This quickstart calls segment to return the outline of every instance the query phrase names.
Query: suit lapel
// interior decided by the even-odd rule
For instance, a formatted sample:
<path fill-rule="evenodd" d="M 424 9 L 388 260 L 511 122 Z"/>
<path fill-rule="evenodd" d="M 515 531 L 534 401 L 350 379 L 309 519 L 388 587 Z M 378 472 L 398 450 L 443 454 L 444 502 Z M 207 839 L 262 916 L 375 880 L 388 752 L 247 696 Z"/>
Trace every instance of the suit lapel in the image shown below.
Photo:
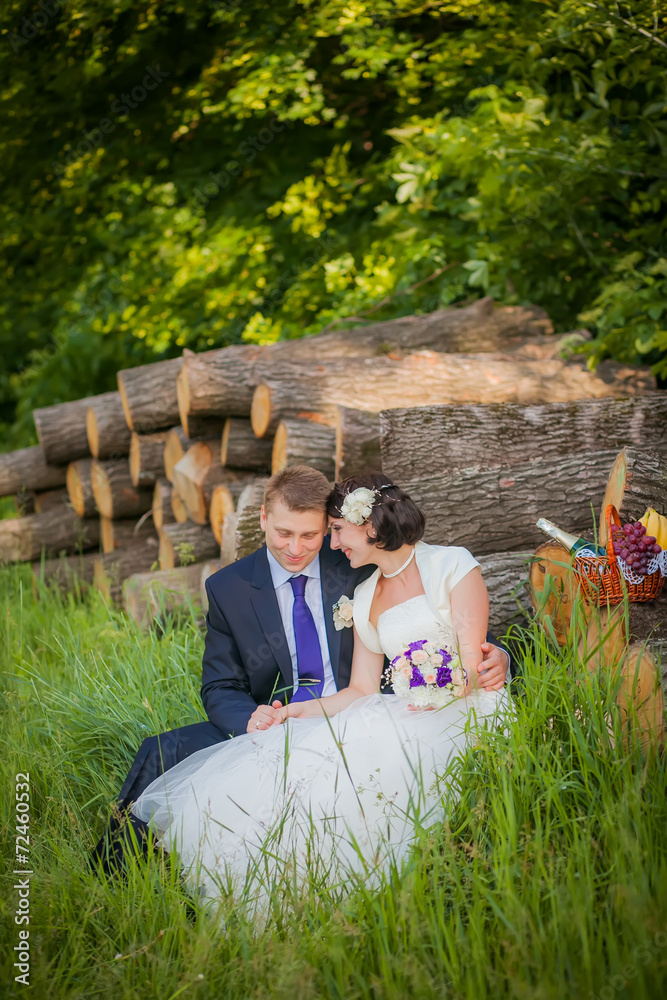
<path fill-rule="evenodd" d="M 284 687 L 291 691 L 294 684 L 291 659 L 273 583 L 265 546 L 256 552 L 255 565 L 251 581 L 251 602 L 265 636 L 269 654 L 272 654 L 279 668 Z"/>
<path fill-rule="evenodd" d="M 332 551 L 329 546 L 328 539 L 325 539 L 320 555 L 320 570 L 323 607 L 332 670 L 337 686 L 339 682 L 339 675 L 341 644 L 341 631 L 336 630 L 334 624 L 332 606 L 339 598 L 345 594 L 352 599 L 353 595 L 346 590 L 349 584 L 350 570 L 350 564 L 346 557 L 339 551 Z"/>

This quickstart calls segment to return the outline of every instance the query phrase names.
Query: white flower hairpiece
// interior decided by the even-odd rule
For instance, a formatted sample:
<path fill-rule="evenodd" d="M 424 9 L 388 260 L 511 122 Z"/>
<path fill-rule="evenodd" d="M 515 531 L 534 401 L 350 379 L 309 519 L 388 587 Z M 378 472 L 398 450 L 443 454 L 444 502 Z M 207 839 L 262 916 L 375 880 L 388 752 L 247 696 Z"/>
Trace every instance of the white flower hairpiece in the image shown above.
<path fill-rule="evenodd" d="M 341 506 L 341 516 L 350 523 L 357 525 L 363 525 L 370 517 L 376 498 L 380 496 L 380 491 L 384 489 L 393 488 L 393 484 L 386 484 L 377 489 L 371 489 L 360 487 L 346 495 Z"/>
<path fill-rule="evenodd" d="M 365 488 L 359 488 L 345 495 L 341 508 L 341 516 L 351 524 L 360 525 L 367 521 L 371 514 L 377 491 Z"/>

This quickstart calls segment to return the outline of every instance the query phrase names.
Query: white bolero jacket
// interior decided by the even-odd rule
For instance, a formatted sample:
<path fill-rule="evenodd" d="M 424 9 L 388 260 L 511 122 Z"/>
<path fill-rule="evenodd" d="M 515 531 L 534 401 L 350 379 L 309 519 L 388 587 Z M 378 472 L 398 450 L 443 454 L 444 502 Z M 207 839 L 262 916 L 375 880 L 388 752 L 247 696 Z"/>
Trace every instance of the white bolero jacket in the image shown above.
<path fill-rule="evenodd" d="M 420 541 L 415 545 L 415 558 L 429 606 L 436 620 L 440 621 L 448 632 L 453 630 L 450 597 L 453 587 L 474 568 L 480 565 L 468 550 L 462 547 L 433 545 Z M 370 610 L 380 573 L 379 567 L 369 578 L 358 585 L 354 592 L 353 619 L 358 636 L 369 650 L 379 653 L 383 652 L 377 631 L 370 621 Z"/>

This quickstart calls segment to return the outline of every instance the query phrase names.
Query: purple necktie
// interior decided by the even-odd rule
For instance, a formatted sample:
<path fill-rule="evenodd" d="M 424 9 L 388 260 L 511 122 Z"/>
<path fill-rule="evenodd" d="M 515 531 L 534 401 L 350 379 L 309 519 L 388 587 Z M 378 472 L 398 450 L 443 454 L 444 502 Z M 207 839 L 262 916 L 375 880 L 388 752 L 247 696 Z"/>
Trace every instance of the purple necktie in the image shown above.
<path fill-rule="evenodd" d="M 308 578 L 304 574 L 289 579 L 294 594 L 293 615 L 293 623 L 296 646 L 299 686 L 292 699 L 294 702 L 321 697 L 324 684 L 324 669 L 321 649 L 314 619 L 305 599 L 305 586 Z"/>

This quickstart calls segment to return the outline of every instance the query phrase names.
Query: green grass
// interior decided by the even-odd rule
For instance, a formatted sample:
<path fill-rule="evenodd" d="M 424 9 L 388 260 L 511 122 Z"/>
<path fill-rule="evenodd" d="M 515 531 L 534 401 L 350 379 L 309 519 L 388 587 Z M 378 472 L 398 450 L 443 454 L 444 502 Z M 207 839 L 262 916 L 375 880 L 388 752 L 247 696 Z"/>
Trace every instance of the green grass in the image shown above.
<path fill-rule="evenodd" d="M 664 754 L 643 755 L 637 738 L 622 738 L 612 683 L 583 671 L 572 650 L 561 652 L 535 628 L 519 637 L 525 655 L 523 683 L 511 732 L 487 732 L 453 771 L 461 797 L 446 823 L 423 834 L 403 872 L 394 872 L 378 890 L 356 883 L 343 898 L 314 885 L 301 893 L 285 883 L 272 923 L 258 931 L 232 899 L 222 905 L 226 931 L 203 910 L 188 918 L 188 899 L 174 866 L 158 860 L 133 864 L 127 884 L 100 881 L 87 872 L 86 857 L 103 828 L 109 806 L 143 736 L 201 718 L 198 687 L 203 639 L 193 622 L 167 623 L 161 632 L 141 633 L 93 594 L 82 602 L 45 594 L 36 602 L 25 570 L 0 571 L 2 602 L 2 828 L 5 857 L 2 898 L 2 995 L 22 995 L 11 965 L 19 929 L 14 922 L 14 774 L 31 772 L 31 984 L 34 997 L 67 998 L 287 998 L 500 998 L 655 998 L 667 989 L 667 764 Z"/>

